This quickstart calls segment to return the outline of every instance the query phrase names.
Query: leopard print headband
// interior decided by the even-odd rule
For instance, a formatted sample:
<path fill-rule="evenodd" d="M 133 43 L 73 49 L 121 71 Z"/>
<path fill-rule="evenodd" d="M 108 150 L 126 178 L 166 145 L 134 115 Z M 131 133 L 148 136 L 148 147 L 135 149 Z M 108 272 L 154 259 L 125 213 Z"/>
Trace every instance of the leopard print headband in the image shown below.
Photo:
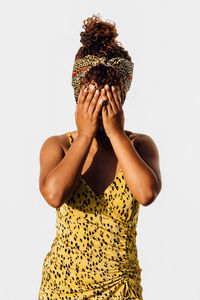
<path fill-rule="evenodd" d="M 92 55 L 88 55 L 84 57 L 85 58 L 75 60 L 73 67 L 72 78 L 72 85 L 74 89 L 74 94 L 76 102 L 78 101 L 78 97 L 81 87 L 81 80 L 86 74 L 90 69 L 91 67 L 96 66 L 99 64 L 101 64 L 108 67 L 113 67 L 119 74 L 122 78 L 125 86 L 125 91 L 122 90 L 121 95 L 122 104 L 123 103 L 125 99 L 127 91 L 130 89 L 132 78 L 134 63 L 124 58 L 119 57 L 115 57 L 108 60 L 106 57 L 100 57 Z"/>

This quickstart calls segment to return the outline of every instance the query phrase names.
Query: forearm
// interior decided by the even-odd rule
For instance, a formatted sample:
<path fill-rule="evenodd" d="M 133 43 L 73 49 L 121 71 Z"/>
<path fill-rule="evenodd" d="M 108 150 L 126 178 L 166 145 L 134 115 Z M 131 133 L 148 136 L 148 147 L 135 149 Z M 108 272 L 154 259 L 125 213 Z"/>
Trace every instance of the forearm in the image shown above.
<path fill-rule="evenodd" d="M 144 205 L 152 199 L 155 190 L 158 183 L 156 175 L 153 171 L 145 162 L 140 156 L 125 133 L 120 133 L 110 137 L 111 143 L 120 165 L 123 170 L 124 175 L 128 186 L 131 192 L 138 201 Z"/>
<path fill-rule="evenodd" d="M 77 185 L 79 181 L 81 172 L 89 151 L 93 139 L 82 135 L 76 138 L 67 152 L 65 156 L 62 160 L 48 175 L 45 182 L 48 192 L 49 196 L 55 204 L 56 207 L 62 205 L 62 202 L 71 196 Z"/>

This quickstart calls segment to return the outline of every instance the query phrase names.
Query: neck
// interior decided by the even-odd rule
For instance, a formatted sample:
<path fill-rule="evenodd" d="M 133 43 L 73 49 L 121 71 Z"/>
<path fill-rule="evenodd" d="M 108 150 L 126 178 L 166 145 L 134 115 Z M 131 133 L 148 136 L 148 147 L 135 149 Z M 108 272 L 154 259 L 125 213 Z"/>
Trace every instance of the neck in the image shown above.
<path fill-rule="evenodd" d="M 93 144 L 96 151 L 99 150 L 113 150 L 110 140 L 106 134 L 104 130 L 97 130 L 95 137 L 94 135 Z"/>

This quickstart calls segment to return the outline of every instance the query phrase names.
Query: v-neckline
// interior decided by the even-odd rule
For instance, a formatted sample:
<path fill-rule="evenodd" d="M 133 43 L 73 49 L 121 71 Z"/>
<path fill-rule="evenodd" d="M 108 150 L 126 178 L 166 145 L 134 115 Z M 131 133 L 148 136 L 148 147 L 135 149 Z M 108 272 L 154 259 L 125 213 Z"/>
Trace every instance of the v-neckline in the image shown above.
<path fill-rule="evenodd" d="M 87 188 L 91 191 L 95 198 L 101 198 L 107 193 L 110 188 L 116 181 L 120 176 L 122 173 L 123 175 L 123 171 L 124 170 L 120 169 L 116 176 L 109 186 L 99 195 L 96 194 L 96 193 L 91 186 L 87 183 L 82 174 L 80 174 L 80 177 L 84 183 Z M 72 141 L 73 139 L 73 138 L 70 132 L 66 134 L 71 138 Z M 130 132 L 132 133 L 129 135 L 129 139 L 134 133 L 135 132 Z M 71 142 L 70 140 L 70 144 L 71 146 Z"/>
<path fill-rule="evenodd" d="M 119 171 L 112 182 L 109 185 L 101 194 L 97 195 L 96 193 L 91 186 L 87 183 L 82 174 L 80 174 L 80 176 L 82 180 L 84 183 L 93 194 L 95 197 L 96 198 L 100 198 L 104 196 L 109 189 L 116 181 L 120 176 L 121 173 L 123 173 L 123 171 L 121 168 Z"/>

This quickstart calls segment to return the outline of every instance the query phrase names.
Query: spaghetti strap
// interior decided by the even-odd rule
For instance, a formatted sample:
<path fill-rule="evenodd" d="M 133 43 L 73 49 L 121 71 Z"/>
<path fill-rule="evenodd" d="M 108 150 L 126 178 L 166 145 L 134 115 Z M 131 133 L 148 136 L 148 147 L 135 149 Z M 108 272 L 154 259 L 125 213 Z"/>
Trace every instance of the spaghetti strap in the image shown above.
<path fill-rule="evenodd" d="M 70 145 L 70 147 L 73 141 L 73 139 L 70 132 L 68 132 L 67 134 L 69 141 Z"/>
<path fill-rule="evenodd" d="M 133 135 L 134 137 L 135 132 L 131 132 L 129 135 L 129 138 L 132 140 Z"/>
<path fill-rule="evenodd" d="M 130 141 L 134 144 L 134 142 L 136 138 L 135 136 L 133 139 L 134 133 L 135 132 L 131 132 L 130 136 L 129 134 Z"/>
<path fill-rule="evenodd" d="M 71 145 L 73 141 L 73 140 L 72 136 L 70 132 L 68 132 L 67 134 L 69 141 L 70 145 L 71 147 Z M 132 141 L 132 137 L 134 134 L 134 132 L 131 132 L 129 135 L 129 137 Z"/>

